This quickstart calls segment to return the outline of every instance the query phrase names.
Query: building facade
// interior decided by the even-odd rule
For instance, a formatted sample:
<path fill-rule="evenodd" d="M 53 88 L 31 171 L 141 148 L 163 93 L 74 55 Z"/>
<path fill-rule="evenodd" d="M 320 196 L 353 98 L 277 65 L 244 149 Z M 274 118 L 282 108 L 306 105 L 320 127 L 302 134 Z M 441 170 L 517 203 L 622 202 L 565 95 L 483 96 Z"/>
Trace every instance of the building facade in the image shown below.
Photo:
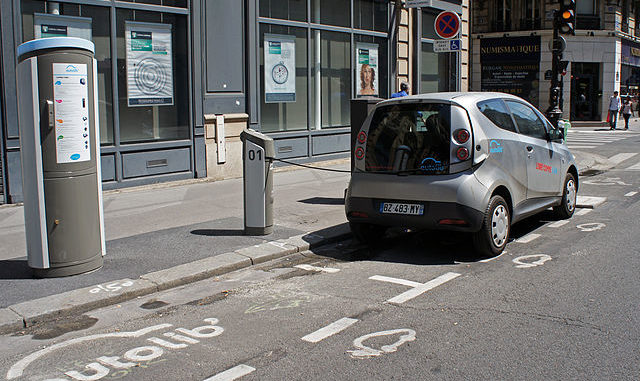
<path fill-rule="evenodd" d="M 569 62 L 563 81 L 563 117 L 575 121 L 601 121 L 606 119 L 609 100 L 615 90 L 622 95 L 637 95 L 640 82 L 640 25 L 635 21 L 640 19 L 640 2 L 633 0 L 578 0 L 577 5 L 576 36 L 564 35 L 566 46 L 562 59 Z M 557 1 L 541 0 L 483 0 L 472 3 L 472 82 L 471 89 L 481 91 L 507 91 L 523 97 L 545 111 L 549 106 L 550 73 L 552 61 L 550 46 L 553 34 L 553 10 L 559 8 Z"/>
<path fill-rule="evenodd" d="M 466 0 L 431 0 L 430 7 L 408 8 L 398 0 L 60 0 L 8 0 L 0 3 L 0 71 L 1 77 L 0 106 L 0 203 L 22 202 L 22 191 L 15 75 L 17 45 L 32 39 L 59 36 L 76 36 L 94 41 L 98 66 L 100 148 L 103 188 L 107 189 L 194 178 L 222 179 L 242 176 L 239 134 L 245 128 L 252 128 L 274 137 L 277 158 L 305 162 L 347 157 L 350 149 L 350 100 L 362 96 L 388 97 L 398 89 L 401 81 L 409 81 L 413 93 L 468 89 L 469 8 Z M 456 12 L 462 19 L 460 53 L 434 53 L 434 21 L 437 14 L 445 10 Z"/>

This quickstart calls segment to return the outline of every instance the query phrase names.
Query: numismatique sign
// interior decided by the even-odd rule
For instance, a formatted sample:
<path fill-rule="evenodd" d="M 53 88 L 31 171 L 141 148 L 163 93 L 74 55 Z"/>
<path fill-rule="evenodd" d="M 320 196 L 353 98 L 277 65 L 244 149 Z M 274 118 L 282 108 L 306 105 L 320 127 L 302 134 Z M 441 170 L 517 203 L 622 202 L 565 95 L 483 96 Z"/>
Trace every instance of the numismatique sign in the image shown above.
<path fill-rule="evenodd" d="M 482 39 L 480 44 L 481 78 L 481 91 L 495 91 L 509 93 L 522 97 L 538 107 L 539 101 L 540 42 L 540 36 L 525 36 L 510 38 L 494 38 Z"/>

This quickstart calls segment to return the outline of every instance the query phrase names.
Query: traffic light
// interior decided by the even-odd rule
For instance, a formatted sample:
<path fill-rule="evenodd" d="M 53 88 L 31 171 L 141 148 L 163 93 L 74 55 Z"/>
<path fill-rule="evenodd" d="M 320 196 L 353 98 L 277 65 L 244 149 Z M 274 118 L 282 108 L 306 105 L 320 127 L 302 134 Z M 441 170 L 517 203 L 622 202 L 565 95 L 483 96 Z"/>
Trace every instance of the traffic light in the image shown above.
<path fill-rule="evenodd" d="M 575 35 L 576 11 L 576 0 L 561 0 L 561 4 L 560 11 L 558 14 L 558 24 L 559 32 L 563 34 L 568 34 Z"/>

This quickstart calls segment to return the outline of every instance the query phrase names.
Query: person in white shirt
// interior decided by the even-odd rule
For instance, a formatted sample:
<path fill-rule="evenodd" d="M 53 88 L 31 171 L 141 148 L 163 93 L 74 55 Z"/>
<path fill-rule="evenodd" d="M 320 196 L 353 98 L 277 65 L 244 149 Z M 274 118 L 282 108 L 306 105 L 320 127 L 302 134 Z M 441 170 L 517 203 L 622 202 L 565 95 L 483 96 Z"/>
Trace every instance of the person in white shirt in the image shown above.
<path fill-rule="evenodd" d="M 614 91 L 613 97 L 610 97 L 610 101 L 608 109 L 609 114 L 608 116 L 608 120 L 610 124 L 611 130 L 615 130 L 619 112 L 621 107 L 621 100 L 618 94 L 618 91 Z"/>
<path fill-rule="evenodd" d="M 632 103 L 629 96 L 627 96 L 622 106 L 622 114 L 624 118 L 625 124 L 625 130 L 628 130 L 630 117 L 633 116 L 633 110 Z"/>

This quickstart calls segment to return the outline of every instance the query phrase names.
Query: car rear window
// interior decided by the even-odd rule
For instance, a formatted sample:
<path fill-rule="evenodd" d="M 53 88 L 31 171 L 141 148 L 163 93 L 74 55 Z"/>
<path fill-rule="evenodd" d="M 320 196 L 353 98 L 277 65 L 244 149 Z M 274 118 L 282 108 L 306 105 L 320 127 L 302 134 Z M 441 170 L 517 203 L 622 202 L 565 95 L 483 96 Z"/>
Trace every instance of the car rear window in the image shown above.
<path fill-rule="evenodd" d="M 451 131 L 451 108 L 450 104 L 434 103 L 402 103 L 377 108 L 370 124 L 366 146 L 365 170 L 370 172 L 420 174 L 445 174 L 449 172 Z"/>

